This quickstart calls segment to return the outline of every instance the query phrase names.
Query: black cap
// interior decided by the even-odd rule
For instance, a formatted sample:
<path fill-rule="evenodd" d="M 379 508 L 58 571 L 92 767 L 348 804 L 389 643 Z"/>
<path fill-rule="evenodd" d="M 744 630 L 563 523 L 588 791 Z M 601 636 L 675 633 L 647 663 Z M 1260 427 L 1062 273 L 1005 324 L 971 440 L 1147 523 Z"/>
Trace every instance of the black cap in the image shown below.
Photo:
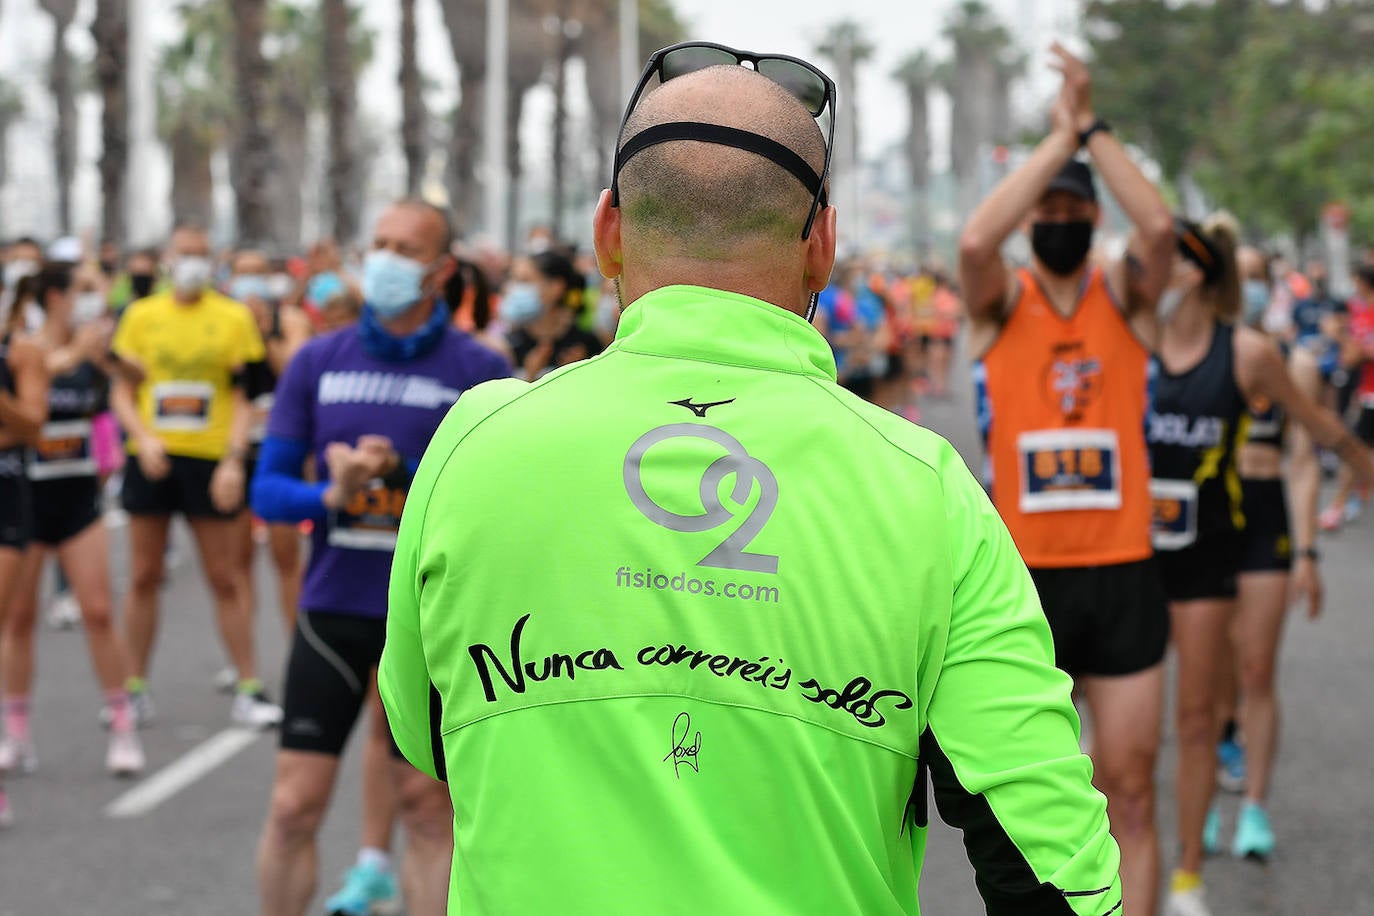
<path fill-rule="evenodd" d="M 1097 204 L 1097 196 L 1092 169 L 1086 162 L 1071 158 L 1052 180 L 1045 192 L 1063 191 Z"/>

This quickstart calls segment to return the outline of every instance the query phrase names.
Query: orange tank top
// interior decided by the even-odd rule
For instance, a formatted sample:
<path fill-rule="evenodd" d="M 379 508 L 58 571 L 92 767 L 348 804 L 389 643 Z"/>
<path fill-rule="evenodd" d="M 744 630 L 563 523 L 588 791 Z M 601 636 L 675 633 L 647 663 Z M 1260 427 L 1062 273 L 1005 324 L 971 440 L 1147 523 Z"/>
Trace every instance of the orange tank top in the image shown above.
<path fill-rule="evenodd" d="M 1029 270 L 1018 271 L 1018 297 L 997 340 L 975 367 L 979 417 L 990 466 L 992 498 L 1029 567 L 1060 567 L 1107 565 L 1143 560 L 1152 554 L 1148 453 L 1145 440 L 1150 380 L 1149 354 L 1114 301 L 1101 269 L 1091 268 L 1073 316 L 1066 318 L 1056 311 Z"/>

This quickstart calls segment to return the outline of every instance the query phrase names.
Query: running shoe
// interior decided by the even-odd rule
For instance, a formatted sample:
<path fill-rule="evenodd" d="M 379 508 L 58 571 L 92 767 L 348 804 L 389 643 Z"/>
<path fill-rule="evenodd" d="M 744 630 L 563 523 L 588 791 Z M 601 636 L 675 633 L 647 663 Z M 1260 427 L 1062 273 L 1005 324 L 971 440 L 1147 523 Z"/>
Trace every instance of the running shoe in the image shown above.
<path fill-rule="evenodd" d="M 1340 530 L 1345 522 L 1345 512 L 1343 507 L 1336 505 L 1332 505 L 1323 510 L 1318 517 L 1319 527 L 1326 532 L 1335 532 Z"/>
<path fill-rule="evenodd" d="M 240 680 L 238 670 L 232 664 L 219 670 L 214 677 L 214 687 L 217 692 L 225 694 L 232 693 L 236 688 Z"/>
<path fill-rule="evenodd" d="M 1260 805 L 1248 802 L 1241 809 L 1232 846 L 1232 853 L 1237 858 L 1247 858 L 1263 861 L 1272 855 L 1275 845 L 1275 839 L 1268 815 Z"/>
<path fill-rule="evenodd" d="M 130 691 L 128 695 L 130 703 L 133 709 L 136 725 L 140 728 L 148 727 L 155 721 L 156 715 L 155 707 L 149 691 L 145 689 L 137 691 Z"/>
<path fill-rule="evenodd" d="M 325 910 L 332 916 L 375 916 L 400 912 L 400 896 L 394 873 L 382 870 L 370 865 L 356 864 L 345 874 L 343 887 L 326 901 Z"/>
<path fill-rule="evenodd" d="M 263 691 L 259 691 L 252 693 L 236 693 L 231 709 L 231 720 L 238 725 L 254 729 L 275 727 L 281 724 L 283 716 L 282 708 L 271 702 Z"/>
<path fill-rule="evenodd" d="M 38 762 L 32 740 L 21 740 L 6 735 L 5 739 L 0 739 L 0 772 L 15 772 L 25 774 L 32 774 L 37 770 Z"/>
<path fill-rule="evenodd" d="M 1203 844 L 1204 852 L 1209 855 L 1217 854 L 1221 848 L 1221 837 L 1222 823 L 1220 807 L 1214 803 L 1209 810 L 1204 826 L 1203 835 Z"/>
<path fill-rule="evenodd" d="M 1352 494 L 1347 500 L 1344 507 L 1344 522 L 1348 524 L 1352 523 L 1358 519 L 1363 508 L 1363 503 L 1359 495 Z"/>
<path fill-rule="evenodd" d="M 116 733 L 111 736 L 106 757 L 106 770 L 110 775 L 121 778 L 129 778 L 141 774 L 145 767 L 145 759 L 141 744 L 135 732 Z"/>
<path fill-rule="evenodd" d="M 3 788 L 0 788 L 0 829 L 12 827 L 15 821 L 14 813 L 9 801 L 8 797 Z"/>
<path fill-rule="evenodd" d="M 1246 779 L 1246 762 L 1244 748 L 1233 740 L 1224 740 L 1219 743 L 1217 753 L 1218 760 L 1217 783 L 1222 790 L 1233 793 L 1238 793 L 1244 791 Z"/>
<path fill-rule="evenodd" d="M 1187 891 L 1175 891 L 1170 893 L 1165 912 L 1167 916 L 1211 916 L 1211 911 L 1206 902 L 1203 887 L 1198 887 Z"/>
<path fill-rule="evenodd" d="M 69 590 L 54 596 L 48 607 L 47 620 L 50 627 L 57 630 L 67 630 L 74 629 L 80 622 L 80 608 L 74 596 Z"/>

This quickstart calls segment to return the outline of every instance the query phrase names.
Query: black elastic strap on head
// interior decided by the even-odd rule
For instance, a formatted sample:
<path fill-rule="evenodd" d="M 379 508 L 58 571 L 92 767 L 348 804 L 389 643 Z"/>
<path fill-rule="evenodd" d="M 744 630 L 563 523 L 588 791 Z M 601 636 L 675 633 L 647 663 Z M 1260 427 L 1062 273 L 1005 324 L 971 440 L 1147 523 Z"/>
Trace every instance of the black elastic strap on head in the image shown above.
<path fill-rule="evenodd" d="M 801 156 L 776 141 L 758 134 L 736 128 L 700 122 L 671 122 L 647 128 L 634 136 L 621 147 L 618 158 L 621 170 L 636 154 L 650 147 L 669 142 L 688 140 L 710 143 L 739 149 L 763 156 L 793 174 L 820 203 L 821 208 L 827 207 L 827 197 L 820 177 Z M 612 204 L 619 207 L 618 174 L 614 183 Z"/>
<path fill-rule="evenodd" d="M 1198 225 L 1187 220 L 1179 218 L 1175 220 L 1175 228 L 1178 241 L 1178 249 L 1185 259 L 1191 262 L 1201 270 L 1207 283 L 1215 282 L 1221 275 L 1221 255 Z"/>

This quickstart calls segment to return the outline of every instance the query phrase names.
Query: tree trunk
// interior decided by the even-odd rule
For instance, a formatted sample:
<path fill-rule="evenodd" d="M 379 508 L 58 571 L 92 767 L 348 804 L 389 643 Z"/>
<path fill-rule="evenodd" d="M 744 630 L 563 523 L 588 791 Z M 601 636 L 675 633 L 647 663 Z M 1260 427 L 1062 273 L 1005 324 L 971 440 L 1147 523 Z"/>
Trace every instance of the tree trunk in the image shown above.
<path fill-rule="evenodd" d="M 426 114 L 417 59 L 417 38 L 415 16 L 415 0 L 401 0 L 400 51 L 400 64 L 399 77 L 402 105 L 401 137 L 406 166 L 406 186 L 408 195 L 415 196 L 420 193 L 425 173 L 425 134 Z"/>
<path fill-rule="evenodd" d="M 930 245 L 930 227 L 928 194 L 929 176 L 930 143 L 927 87 L 924 83 L 908 85 L 908 101 L 910 120 L 907 142 L 910 178 L 913 189 L 912 214 L 912 241 L 918 254 L 923 257 L 928 253 Z"/>
<path fill-rule="evenodd" d="M 231 154 L 235 162 L 235 195 L 240 243 L 247 246 L 271 247 L 273 242 L 273 203 L 271 193 L 271 177 L 276 167 L 273 139 L 268 129 L 268 94 L 270 82 L 270 69 L 262 50 L 267 0 L 237 0 L 233 5 L 234 35 L 234 56 L 238 123 Z"/>
<path fill-rule="evenodd" d="M 211 167 L 212 149 L 206 143 L 196 125 L 181 125 L 175 130 L 170 139 L 172 162 L 172 197 L 173 219 L 176 224 L 189 224 L 209 227 L 213 217 L 213 177 Z"/>
<path fill-rule="evenodd" d="M 564 18 L 560 15 L 558 22 L 557 52 L 555 60 L 553 121 L 552 126 L 551 225 L 555 238 L 563 239 L 563 220 L 566 194 L 567 124 L 567 71 L 572 48 Z"/>
<path fill-rule="evenodd" d="M 356 165 L 356 88 L 349 39 L 351 12 L 348 0 L 321 0 L 324 30 L 323 46 L 327 97 L 329 161 L 327 172 L 327 182 L 333 220 L 333 233 L 336 240 L 345 246 L 357 239 L 359 218 L 355 194 L 358 177 Z"/>
<path fill-rule="evenodd" d="M 519 125 L 522 117 L 525 94 L 523 88 L 515 87 L 511 94 L 508 115 L 507 140 L 507 158 L 509 175 L 507 239 L 495 241 L 504 247 L 507 252 L 517 251 L 521 188 L 523 173 L 519 132 Z"/>
<path fill-rule="evenodd" d="M 102 195 L 101 240 L 123 247 L 126 232 L 125 189 L 129 147 L 128 89 L 126 82 L 129 61 L 128 48 L 129 35 L 128 0 L 97 0 L 96 13 L 91 28 L 96 47 L 95 71 L 102 99 L 100 178 Z"/>
<path fill-rule="evenodd" d="M 459 72 L 460 104 L 452 116 L 445 176 L 452 209 L 459 232 L 464 231 L 480 218 L 482 204 L 480 191 L 475 182 L 476 165 L 480 144 L 485 92 L 486 54 L 485 44 L 486 0 L 441 0 L 440 4 L 454 60 Z"/>
<path fill-rule="evenodd" d="M 299 251 L 302 245 L 303 190 L 306 184 L 307 163 L 309 156 L 309 109 L 301 94 L 308 88 L 297 84 L 287 85 L 283 83 L 278 90 L 274 113 L 273 128 L 278 166 L 272 176 L 272 195 L 274 203 L 274 238 L 282 251 Z"/>
<path fill-rule="evenodd" d="M 53 153 L 58 195 L 58 220 L 60 231 L 64 236 L 71 233 L 71 189 L 74 173 L 76 117 L 71 75 L 71 61 L 65 46 L 65 35 L 72 18 L 68 11 L 55 7 L 47 7 L 54 20 L 53 45 L 49 71 L 49 86 L 57 111 Z"/>

